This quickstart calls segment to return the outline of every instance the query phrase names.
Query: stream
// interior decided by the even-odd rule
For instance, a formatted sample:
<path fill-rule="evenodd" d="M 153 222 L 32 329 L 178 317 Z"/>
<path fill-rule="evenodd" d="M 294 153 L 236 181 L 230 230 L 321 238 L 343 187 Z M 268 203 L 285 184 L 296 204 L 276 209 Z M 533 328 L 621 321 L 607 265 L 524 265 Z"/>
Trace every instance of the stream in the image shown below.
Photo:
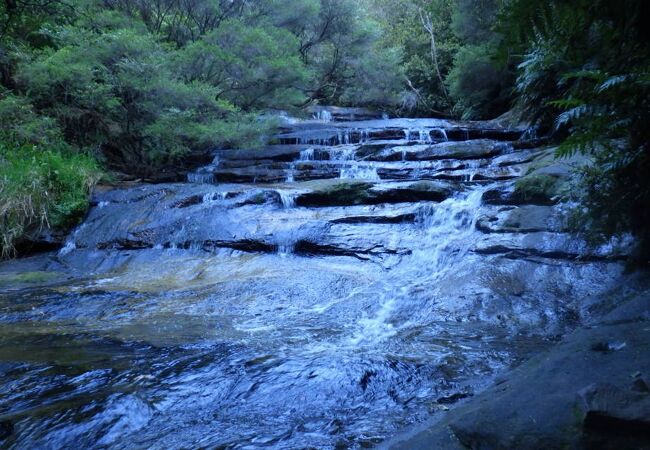
<path fill-rule="evenodd" d="M 92 211 L 59 251 L 0 265 L 0 422 L 11 428 L 3 444 L 9 448 L 101 448 L 336 449 L 373 447 L 407 427 L 442 413 L 487 386 L 495 376 L 543 349 L 582 320 L 581 299 L 600 294 L 613 285 L 624 269 L 605 249 L 593 250 L 565 231 L 562 207 L 551 202 L 517 200 L 513 183 L 550 154 L 546 149 L 522 144 L 525 131 L 482 122 L 465 123 L 430 119 L 383 119 L 341 122 L 320 116 L 312 120 L 287 121 L 270 145 L 257 149 L 215 151 L 212 163 L 188 174 L 187 182 L 125 187 L 95 192 Z M 17 280 L 17 273 L 41 274 L 38 281 Z"/>

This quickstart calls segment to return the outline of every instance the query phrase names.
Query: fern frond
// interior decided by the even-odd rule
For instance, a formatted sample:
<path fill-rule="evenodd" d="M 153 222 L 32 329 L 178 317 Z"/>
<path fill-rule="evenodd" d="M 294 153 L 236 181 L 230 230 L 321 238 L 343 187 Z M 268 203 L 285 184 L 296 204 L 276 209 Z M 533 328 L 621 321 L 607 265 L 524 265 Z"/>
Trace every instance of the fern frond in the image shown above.
<path fill-rule="evenodd" d="M 550 101 L 546 104 L 553 106 L 563 109 L 575 108 L 587 104 L 584 100 L 578 98 L 570 97 L 567 98 Z"/>
<path fill-rule="evenodd" d="M 624 75 L 619 75 L 608 78 L 607 80 L 600 84 L 596 90 L 599 94 L 605 91 L 618 86 L 626 82 L 632 78 L 632 76 L 628 74 Z"/>

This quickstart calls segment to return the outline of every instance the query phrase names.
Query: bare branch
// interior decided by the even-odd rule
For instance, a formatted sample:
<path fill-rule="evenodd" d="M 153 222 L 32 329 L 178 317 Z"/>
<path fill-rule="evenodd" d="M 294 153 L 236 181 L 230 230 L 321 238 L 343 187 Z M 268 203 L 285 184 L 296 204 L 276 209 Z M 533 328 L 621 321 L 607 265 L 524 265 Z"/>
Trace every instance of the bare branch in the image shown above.
<path fill-rule="evenodd" d="M 422 8 L 418 9 L 420 20 L 424 29 L 429 34 L 431 42 L 430 46 L 431 56 L 432 62 L 436 71 L 437 76 L 441 86 L 442 91 L 448 101 L 449 99 L 449 95 L 446 88 L 439 66 L 435 39 L 435 35 L 431 18 L 430 14 L 428 12 L 424 12 Z"/>

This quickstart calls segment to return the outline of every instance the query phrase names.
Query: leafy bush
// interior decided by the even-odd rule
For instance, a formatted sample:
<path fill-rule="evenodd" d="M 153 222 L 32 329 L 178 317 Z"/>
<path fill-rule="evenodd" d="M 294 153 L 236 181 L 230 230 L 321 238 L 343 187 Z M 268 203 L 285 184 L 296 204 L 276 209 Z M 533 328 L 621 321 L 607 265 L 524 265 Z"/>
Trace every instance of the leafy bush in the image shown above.
<path fill-rule="evenodd" d="M 542 123 L 549 123 L 567 136 L 558 149 L 558 157 L 570 156 L 577 152 L 590 155 L 594 163 L 580 171 L 578 188 L 573 190 L 573 199 L 581 205 L 576 211 L 578 229 L 588 231 L 590 239 L 598 238 L 602 240 L 629 232 L 637 236 L 639 244 L 639 262 L 646 264 L 650 262 L 650 152 L 650 51 L 647 28 L 644 21 L 648 12 L 648 3 L 641 0 L 625 0 L 623 5 L 615 5 L 603 0 L 594 1 L 581 0 L 570 3 L 543 2 L 537 7 L 528 6 L 528 14 L 538 16 L 517 84 L 521 101 L 528 110 L 532 119 Z"/>
<path fill-rule="evenodd" d="M 18 145 L 14 143 L 0 140 L 0 217 L 1 253 L 2 257 L 12 256 L 17 243 L 29 234 L 37 233 L 46 227 L 57 228 L 68 228 L 76 224 L 87 210 L 89 192 L 101 175 L 98 165 L 91 157 L 81 154 L 71 154 L 64 144 L 44 150 L 36 145 L 30 144 Z"/>

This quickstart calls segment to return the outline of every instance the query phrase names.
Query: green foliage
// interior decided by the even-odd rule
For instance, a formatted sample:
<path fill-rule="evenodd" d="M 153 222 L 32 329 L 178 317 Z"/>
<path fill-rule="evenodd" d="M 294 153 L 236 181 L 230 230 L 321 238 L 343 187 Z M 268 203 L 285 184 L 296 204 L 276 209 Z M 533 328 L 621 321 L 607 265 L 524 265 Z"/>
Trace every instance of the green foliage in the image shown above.
<path fill-rule="evenodd" d="M 531 119 L 566 135 L 557 152 L 558 157 L 568 157 L 577 152 L 590 155 L 593 162 L 580 172 L 578 186 L 573 191 L 573 199 L 580 204 L 576 215 L 578 228 L 589 231 L 592 237 L 604 239 L 631 231 L 639 237 L 640 258 L 647 264 L 650 253 L 650 180 L 647 175 L 650 168 L 650 131 L 647 125 L 650 120 L 650 52 L 647 28 L 643 20 L 647 18 L 648 4 L 640 0 L 626 0 L 616 6 L 604 0 L 567 2 L 531 2 L 520 0 L 515 3 L 513 19 L 528 18 L 532 31 L 527 34 L 528 46 L 517 83 L 520 101 Z"/>
<path fill-rule="evenodd" d="M 490 55 L 490 45 L 467 45 L 458 52 L 454 60 L 454 65 L 447 78 L 450 94 L 456 101 L 454 108 L 465 119 L 493 117 L 504 111 L 507 106 L 508 98 L 503 96 L 503 92 L 507 87 L 508 78 L 503 69 L 498 68 Z"/>
<path fill-rule="evenodd" d="M 5 92 L 4 95 L 0 94 L 0 121 L 2 124 L 2 133 L 9 139 L 14 142 L 41 143 L 48 145 L 59 143 L 63 139 L 61 131 L 58 127 L 56 121 L 49 117 L 35 113 L 33 106 L 26 98 L 14 95 Z"/>
<path fill-rule="evenodd" d="M 400 94 L 400 110 L 404 113 L 429 116 L 433 113 L 447 113 L 453 105 L 448 95 L 444 81 L 452 67 L 454 57 L 460 46 L 461 42 L 451 29 L 452 17 L 455 7 L 455 0 L 435 0 L 431 1 L 413 0 L 398 0 L 394 1 L 374 0 L 370 3 L 383 30 L 383 40 L 394 46 L 398 46 L 401 54 L 403 71 L 401 75 L 406 83 Z M 432 43 L 431 34 L 424 27 L 429 18 L 435 45 L 435 56 L 432 52 Z"/>
<path fill-rule="evenodd" d="M 0 214 L 1 257 L 12 256 L 16 244 L 28 234 L 37 233 L 45 227 L 67 228 L 77 223 L 88 208 L 88 195 L 92 187 L 101 176 L 101 172 L 93 159 L 83 154 L 72 154 L 64 147 L 43 149 L 36 145 L 25 144 L 21 146 L 5 140 L 0 140 Z"/>
<path fill-rule="evenodd" d="M 284 107 L 304 102 L 306 99 L 304 91 L 309 80 L 309 72 L 299 57 L 299 41 L 292 33 L 285 29 L 268 26 L 250 26 L 238 20 L 227 20 L 220 27 L 181 51 L 179 69 L 185 72 L 186 79 L 209 83 L 217 90 L 216 95 L 246 110 L 273 107 Z"/>
<path fill-rule="evenodd" d="M 104 3 L 93 0 L 74 0 L 67 4 L 37 2 L 27 4 L 20 1 L 10 9 L 3 3 L 0 8 L 8 26 L 3 31 L 7 38 L 0 46 L 0 80 L 7 89 L 28 99 L 33 114 L 58 125 L 67 143 L 94 153 L 110 168 L 147 176 L 162 166 L 173 165 L 182 155 L 219 146 L 259 144 L 274 125 L 257 118 L 266 109 L 291 109 L 312 102 L 384 105 L 395 102 L 401 86 L 399 52 L 382 41 L 380 31 L 369 11 L 352 0 L 295 0 L 290 8 L 278 0 L 262 0 L 258 2 L 201 0 L 190 2 L 135 0 Z"/>

